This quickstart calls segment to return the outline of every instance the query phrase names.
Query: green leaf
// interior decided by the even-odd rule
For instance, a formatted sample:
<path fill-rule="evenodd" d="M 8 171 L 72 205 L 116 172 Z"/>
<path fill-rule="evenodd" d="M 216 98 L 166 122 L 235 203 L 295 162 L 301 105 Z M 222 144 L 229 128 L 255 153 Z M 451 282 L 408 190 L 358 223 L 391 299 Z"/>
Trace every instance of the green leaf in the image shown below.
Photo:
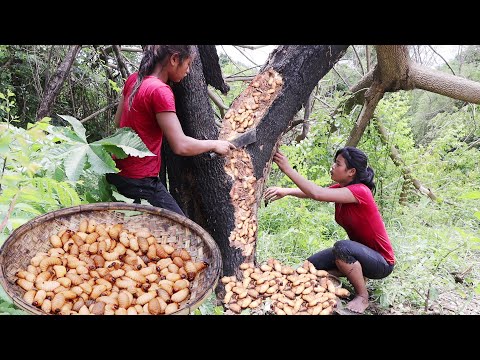
<path fill-rule="evenodd" d="M 41 215 L 41 212 L 36 209 L 30 205 L 26 203 L 16 203 L 15 206 L 15 210 L 22 210 L 22 211 L 36 215 Z"/>
<path fill-rule="evenodd" d="M 105 176 L 101 176 L 98 182 L 98 187 L 97 185 L 98 192 L 97 192 L 100 198 L 99 200 L 105 202 L 111 201 L 113 200 L 112 191 L 111 185 L 107 182 Z"/>
<path fill-rule="evenodd" d="M 480 295 L 480 284 L 478 284 L 475 289 L 475 293 Z"/>
<path fill-rule="evenodd" d="M 438 299 L 439 295 L 439 293 L 437 289 L 438 288 L 432 287 L 430 290 L 430 297 L 433 301 L 434 300 Z"/>
<path fill-rule="evenodd" d="M 66 177 L 65 171 L 63 166 L 57 166 L 54 171 L 53 175 L 53 179 L 54 179 L 57 181 L 63 181 Z"/>
<path fill-rule="evenodd" d="M 113 135 L 95 142 L 92 144 L 113 145 L 120 147 L 126 154 L 133 156 L 141 157 L 150 156 L 156 156 L 152 153 L 149 150 L 137 134 L 130 128 L 125 127 L 117 130 L 117 132 Z"/>
<path fill-rule="evenodd" d="M 479 213 L 478 211 L 474 213 L 474 216 L 478 218 L 480 221 L 480 211 Z"/>
<path fill-rule="evenodd" d="M 472 192 L 468 192 L 459 197 L 459 199 L 480 199 L 480 191 L 470 191 Z"/>
<path fill-rule="evenodd" d="M 23 311 L 19 309 L 16 309 L 14 304 L 9 302 L 0 302 L 0 314 L 19 315 L 25 315 L 27 314 Z"/>
<path fill-rule="evenodd" d="M 90 149 L 104 162 L 110 167 L 116 170 L 113 172 L 117 172 L 116 165 L 115 161 L 114 161 L 109 153 L 105 151 L 104 146 L 93 143 L 90 145 Z"/>
<path fill-rule="evenodd" d="M 213 308 L 214 315 L 223 315 L 224 313 L 224 308 L 221 306 L 217 306 Z"/>
<path fill-rule="evenodd" d="M 67 183 L 65 182 L 60 182 L 62 183 L 57 183 L 55 187 L 55 190 L 58 196 L 58 199 L 61 205 L 68 207 L 78 205 L 82 202 L 81 201 L 78 195 L 74 189 Z"/>
<path fill-rule="evenodd" d="M 84 168 L 86 160 L 86 155 L 89 149 L 89 145 L 78 145 L 70 148 L 68 152 L 65 155 L 64 165 L 65 167 L 65 173 L 67 177 L 70 181 L 77 181 Z"/>
<path fill-rule="evenodd" d="M 10 150 L 10 146 L 9 146 L 12 141 L 10 134 L 5 134 L 4 132 L 0 138 L 0 154 L 4 154 L 9 152 Z"/>
<path fill-rule="evenodd" d="M 27 130 L 32 128 L 36 127 L 42 130 L 46 131 L 49 125 L 50 125 L 51 117 L 44 117 L 44 118 L 34 123 L 28 123 L 27 126 Z"/>
<path fill-rule="evenodd" d="M 127 157 L 129 156 L 123 150 L 123 149 L 116 145 L 105 145 L 104 143 L 103 147 L 105 150 L 106 151 L 114 155 L 118 159 L 123 159 Z"/>
<path fill-rule="evenodd" d="M 114 163 L 110 156 L 110 162 L 108 163 L 107 163 L 95 153 L 92 149 L 93 148 L 88 147 L 87 153 L 88 159 L 88 161 L 91 166 L 91 170 L 96 173 L 100 175 L 102 175 L 108 173 L 117 173 L 117 169 L 113 166 L 108 165 Z"/>
<path fill-rule="evenodd" d="M 83 144 L 87 143 L 87 141 L 81 139 L 73 130 L 68 127 L 60 126 L 62 127 L 57 127 L 50 125 L 49 124 L 45 130 L 45 131 L 53 136 L 52 141 L 52 142 L 56 142 L 61 141 L 70 142 L 71 139 L 75 142 L 79 142 Z"/>
<path fill-rule="evenodd" d="M 66 121 L 71 124 L 75 132 L 85 143 L 87 142 L 86 135 L 86 131 L 83 125 L 80 121 L 73 117 L 68 115 L 58 115 L 58 116 Z"/>
<path fill-rule="evenodd" d="M 126 197 L 116 191 L 112 191 L 112 195 L 116 201 L 121 202 L 129 203 L 133 203 L 134 200 Z"/>

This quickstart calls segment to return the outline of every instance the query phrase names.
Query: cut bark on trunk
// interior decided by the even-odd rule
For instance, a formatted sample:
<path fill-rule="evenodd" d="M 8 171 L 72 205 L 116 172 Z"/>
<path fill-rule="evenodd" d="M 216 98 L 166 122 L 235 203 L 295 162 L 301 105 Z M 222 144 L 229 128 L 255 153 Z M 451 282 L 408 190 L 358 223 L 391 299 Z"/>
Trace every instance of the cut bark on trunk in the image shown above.
<path fill-rule="evenodd" d="M 243 149 L 236 149 L 227 157 L 219 157 L 212 160 L 205 154 L 187 158 L 181 158 L 168 151 L 166 159 L 171 193 L 189 217 L 207 230 L 213 237 L 219 246 L 222 254 L 224 275 L 230 276 L 239 272 L 239 265 L 243 262 L 254 261 L 257 235 L 257 211 L 271 166 L 271 161 L 283 134 L 318 82 L 344 54 L 349 45 L 293 45 L 279 47 L 271 55 L 267 62 L 250 84 L 233 102 L 223 121 L 223 126 L 219 134 L 215 125 L 214 114 L 209 102 L 202 64 L 199 57 L 195 58 L 188 76 L 179 84 L 172 86 L 175 92 L 177 113 L 185 134 L 200 139 L 229 139 L 248 130 L 257 130 L 257 141 Z"/>

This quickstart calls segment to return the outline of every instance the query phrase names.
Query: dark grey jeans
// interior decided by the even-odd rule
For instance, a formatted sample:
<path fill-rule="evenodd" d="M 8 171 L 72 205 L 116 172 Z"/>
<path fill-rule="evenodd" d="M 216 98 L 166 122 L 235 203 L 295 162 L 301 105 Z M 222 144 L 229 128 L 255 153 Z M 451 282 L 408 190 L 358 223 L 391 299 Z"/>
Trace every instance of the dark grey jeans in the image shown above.
<path fill-rule="evenodd" d="M 117 188 L 118 192 L 124 196 L 133 199 L 135 203 L 140 203 L 140 199 L 144 199 L 154 206 L 164 208 L 175 212 L 181 215 L 185 216 L 175 200 L 162 183 L 158 177 L 150 177 L 138 179 L 129 178 L 118 175 L 119 174 L 108 173 L 106 176 L 106 180 Z"/>
<path fill-rule="evenodd" d="M 381 279 L 386 277 L 393 271 L 394 265 L 388 264 L 384 258 L 376 251 L 358 242 L 350 240 L 340 240 L 335 243 L 333 247 L 321 251 L 309 257 L 308 259 L 315 267 L 317 269 L 327 270 L 338 269 L 335 263 L 336 259 L 342 260 L 348 263 L 353 263 L 357 261 L 361 264 L 363 275 L 368 278 L 373 279 Z"/>

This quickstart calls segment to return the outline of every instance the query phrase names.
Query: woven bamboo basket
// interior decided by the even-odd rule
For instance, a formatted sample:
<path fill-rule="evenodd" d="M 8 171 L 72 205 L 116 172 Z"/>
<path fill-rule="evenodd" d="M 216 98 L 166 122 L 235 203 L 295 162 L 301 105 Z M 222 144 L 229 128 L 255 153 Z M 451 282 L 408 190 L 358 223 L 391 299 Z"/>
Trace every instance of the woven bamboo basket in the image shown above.
<path fill-rule="evenodd" d="M 23 299 L 24 290 L 16 284 L 16 272 L 21 268 L 25 269 L 37 252 L 46 252 L 51 247 L 50 236 L 65 228 L 78 229 L 81 219 L 93 219 L 98 223 L 123 223 L 124 228 L 135 232 L 141 228 L 148 228 L 161 244 L 167 244 L 187 250 L 191 256 L 193 261 L 205 261 L 209 266 L 198 274 L 190 285 L 191 294 L 188 300 L 180 306 L 179 310 L 172 314 L 179 315 L 186 315 L 191 313 L 201 305 L 216 287 L 222 268 L 221 256 L 218 246 L 210 235 L 197 224 L 185 217 L 168 210 L 147 205 L 110 202 L 111 203 L 97 203 L 77 206 L 58 210 L 36 217 L 18 228 L 11 234 L 0 249 L 0 284 L 18 307 L 30 314 L 46 315 L 41 309 L 27 303 Z"/>

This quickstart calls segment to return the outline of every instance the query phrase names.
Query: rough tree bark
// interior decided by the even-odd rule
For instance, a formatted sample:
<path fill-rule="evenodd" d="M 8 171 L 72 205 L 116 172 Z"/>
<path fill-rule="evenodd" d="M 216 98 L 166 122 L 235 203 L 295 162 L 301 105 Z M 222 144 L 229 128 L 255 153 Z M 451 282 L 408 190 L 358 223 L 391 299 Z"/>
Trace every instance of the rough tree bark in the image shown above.
<path fill-rule="evenodd" d="M 235 99 L 225 117 L 220 132 L 214 124 L 214 114 L 209 102 L 203 67 L 200 57 L 196 57 L 191 67 L 190 74 L 179 84 L 173 86 L 176 99 L 177 114 L 187 135 L 200 139 L 227 139 L 249 130 L 256 129 L 257 141 L 243 149 L 236 149 L 231 156 L 211 159 L 205 154 L 183 158 L 176 156 L 168 149 L 166 161 L 171 193 L 188 216 L 208 231 L 218 244 L 222 254 L 224 275 L 228 276 L 239 273 L 239 265 L 243 262 L 253 262 L 255 258 L 257 227 L 257 209 L 262 196 L 266 179 L 270 171 L 272 158 L 283 133 L 288 127 L 291 120 L 303 105 L 318 82 L 344 54 L 349 45 L 293 45 L 278 47 L 270 56 L 266 63 L 244 92 Z"/>
<path fill-rule="evenodd" d="M 50 115 L 55 100 L 59 93 L 62 88 L 64 82 L 67 77 L 74 62 L 75 58 L 79 51 L 82 45 L 72 45 L 69 49 L 67 54 L 64 59 L 60 64 L 57 69 L 55 73 L 49 80 L 45 88 L 42 99 L 39 105 L 36 116 L 36 120 L 39 120 L 46 116 Z"/>

